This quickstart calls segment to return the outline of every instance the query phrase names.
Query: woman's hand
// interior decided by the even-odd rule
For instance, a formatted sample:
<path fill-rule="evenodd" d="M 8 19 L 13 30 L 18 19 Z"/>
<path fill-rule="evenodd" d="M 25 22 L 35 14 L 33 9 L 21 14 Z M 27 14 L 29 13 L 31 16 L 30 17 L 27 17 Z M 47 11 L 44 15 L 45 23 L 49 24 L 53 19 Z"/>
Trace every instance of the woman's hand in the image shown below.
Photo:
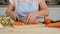
<path fill-rule="evenodd" d="M 31 24 L 39 15 L 39 13 L 37 12 L 31 12 L 33 13 L 29 13 L 26 17 L 24 21 L 25 24 Z"/>
<path fill-rule="evenodd" d="M 14 3 L 13 5 L 10 3 L 6 11 L 7 16 L 8 15 L 14 20 L 18 19 L 19 21 L 19 15 L 15 12 L 14 11 L 15 7 Z"/>
<path fill-rule="evenodd" d="M 14 20 L 16 21 L 17 18 L 19 20 L 20 17 L 19 16 L 16 12 L 11 12 L 10 17 Z"/>

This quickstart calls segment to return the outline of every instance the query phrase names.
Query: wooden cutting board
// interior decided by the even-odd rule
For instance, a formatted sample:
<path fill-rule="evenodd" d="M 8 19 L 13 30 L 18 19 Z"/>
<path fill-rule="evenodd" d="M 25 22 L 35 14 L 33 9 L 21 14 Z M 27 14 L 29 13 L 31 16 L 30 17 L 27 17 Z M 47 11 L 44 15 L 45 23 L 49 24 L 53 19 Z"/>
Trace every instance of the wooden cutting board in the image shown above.
<path fill-rule="evenodd" d="M 0 29 L 0 34 L 41 34 L 39 33 L 44 34 L 60 34 L 60 28 L 52 28 L 44 27 L 44 24 L 35 24 L 37 25 L 32 25 L 20 26 L 19 27 L 15 26 L 15 28 L 13 28 L 9 26 L 7 26 L 2 29 Z"/>
<path fill-rule="evenodd" d="M 15 28 L 24 27 L 45 27 L 45 24 L 39 24 L 41 23 L 37 24 L 30 24 L 22 26 L 14 26 Z"/>
<path fill-rule="evenodd" d="M 34 25 L 31 25 L 19 26 L 10 27 L 12 26 L 6 26 L 1 29 L 0 28 L 0 33 L 1 31 L 4 32 L 4 31 L 7 32 L 12 30 L 17 31 L 15 30 L 19 31 L 19 29 L 23 29 L 26 28 L 24 29 L 31 28 L 36 28 L 41 27 L 45 27 L 45 24 L 32 24 Z"/>

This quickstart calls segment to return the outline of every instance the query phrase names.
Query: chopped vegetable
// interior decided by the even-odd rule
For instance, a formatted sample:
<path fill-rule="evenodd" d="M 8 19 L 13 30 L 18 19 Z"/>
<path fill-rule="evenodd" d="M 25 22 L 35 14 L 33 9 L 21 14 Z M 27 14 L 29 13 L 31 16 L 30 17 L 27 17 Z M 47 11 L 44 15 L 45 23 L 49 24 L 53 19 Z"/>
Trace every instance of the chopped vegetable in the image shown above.
<path fill-rule="evenodd" d="M 49 18 L 45 18 L 44 21 L 45 24 L 50 24 L 51 23 L 51 19 Z"/>
<path fill-rule="evenodd" d="M 53 23 L 46 25 L 49 27 L 60 27 L 60 22 L 55 22 L 57 23 Z"/>
<path fill-rule="evenodd" d="M 39 22 L 35 20 L 35 22 L 34 20 L 32 24 L 39 24 Z"/>
<path fill-rule="evenodd" d="M 4 25 L 9 25 L 11 23 L 10 18 L 11 17 L 0 17 L 0 23 L 2 23 Z"/>
<path fill-rule="evenodd" d="M 20 22 L 15 22 L 15 26 L 24 26 L 24 23 Z"/>

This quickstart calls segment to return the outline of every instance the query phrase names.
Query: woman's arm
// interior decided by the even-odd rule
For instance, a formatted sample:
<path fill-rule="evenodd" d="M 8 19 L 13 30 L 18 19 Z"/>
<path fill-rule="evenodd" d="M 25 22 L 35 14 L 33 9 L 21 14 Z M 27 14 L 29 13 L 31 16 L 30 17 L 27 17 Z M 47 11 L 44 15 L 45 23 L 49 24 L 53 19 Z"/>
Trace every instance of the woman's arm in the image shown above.
<path fill-rule="evenodd" d="M 45 2 L 45 0 L 41 0 L 41 2 L 39 3 L 41 10 L 39 11 L 33 12 L 28 14 L 26 17 L 24 21 L 26 23 L 31 23 L 38 17 L 42 18 L 48 15 L 48 8 Z"/>
<path fill-rule="evenodd" d="M 10 3 L 6 11 L 6 14 L 9 15 L 13 12 L 14 6 Z"/>
<path fill-rule="evenodd" d="M 10 16 L 12 19 L 16 21 L 16 19 L 19 20 L 19 16 L 15 11 L 14 13 L 15 6 L 10 3 L 7 9 L 6 14 Z"/>
<path fill-rule="evenodd" d="M 40 16 L 44 17 L 48 16 L 49 12 L 48 11 L 48 7 L 45 2 L 45 0 L 41 0 L 40 4 L 39 2 L 40 9 L 41 10 L 37 12 L 40 14 L 39 17 L 42 17 Z"/>

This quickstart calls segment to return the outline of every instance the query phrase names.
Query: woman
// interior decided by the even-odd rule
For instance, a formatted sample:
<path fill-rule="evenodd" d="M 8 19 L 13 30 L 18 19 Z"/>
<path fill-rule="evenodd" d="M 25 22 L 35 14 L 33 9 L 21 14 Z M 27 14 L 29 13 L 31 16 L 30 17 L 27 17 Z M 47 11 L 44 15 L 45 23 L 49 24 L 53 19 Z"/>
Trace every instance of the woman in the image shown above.
<path fill-rule="evenodd" d="M 10 3 L 8 8 L 6 12 L 8 16 L 9 14 L 11 18 L 15 20 L 17 19 L 18 21 L 22 21 L 27 24 L 27 23 L 31 23 L 35 20 L 40 21 L 40 19 L 46 17 L 48 14 L 48 8 L 45 2 L 45 0 L 10 0 Z M 40 10 L 39 8 L 40 6 Z"/>

